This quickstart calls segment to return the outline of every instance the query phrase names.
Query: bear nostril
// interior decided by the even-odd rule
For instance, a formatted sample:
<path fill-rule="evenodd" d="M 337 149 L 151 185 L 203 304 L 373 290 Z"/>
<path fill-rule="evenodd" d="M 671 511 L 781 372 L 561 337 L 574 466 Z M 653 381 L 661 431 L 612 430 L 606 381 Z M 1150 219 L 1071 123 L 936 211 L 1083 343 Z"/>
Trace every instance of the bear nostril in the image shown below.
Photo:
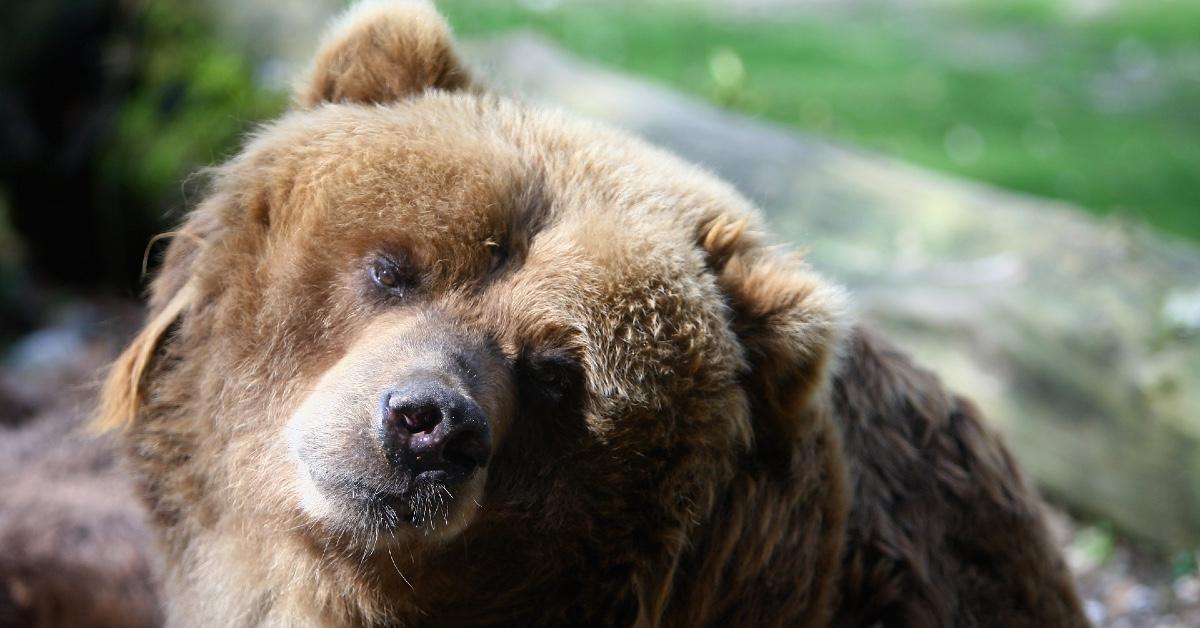
<path fill-rule="evenodd" d="M 408 430 L 412 433 L 426 432 L 432 430 L 441 420 L 441 412 L 435 408 L 421 407 L 402 414 L 403 423 Z"/>
<path fill-rule="evenodd" d="M 437 405 L 428 403 L 408 403 L 398 395 L 390 395 L 387 401 L 386 408 L 389 422 L 398 426 L 403 426 L 405 430 L 412 434 L 427 432 L 435 428 L 442 420 L 442 411 Z"/>
<path fill-rule="evenodd" d="M 490 444 L 486 434 L 473 426 L 464 426 L 450 435 L 445 444 L 442 451 L 442 457 L 445 462 L 460 468 L 465 472 L 469 473 L 476 468 L 485 466 L 490 454 Z"/>

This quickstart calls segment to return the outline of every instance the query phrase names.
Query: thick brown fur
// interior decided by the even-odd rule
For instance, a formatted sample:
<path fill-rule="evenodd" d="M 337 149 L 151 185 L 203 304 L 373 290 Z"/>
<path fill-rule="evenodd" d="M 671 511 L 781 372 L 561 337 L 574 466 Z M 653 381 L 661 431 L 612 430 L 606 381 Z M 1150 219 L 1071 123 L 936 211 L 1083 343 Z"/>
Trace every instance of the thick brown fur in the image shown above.
<path fill-rule="evenodd" d="M 109 376 L 100 424 L 123 430 L 127 454 L 165 553 L 168 612 L 172 625 L 858 625 L 1083 624 L 1071 586 L 1038 518 L 1037 504 L 1001 446 L 935 381 L 845 324 L 839 293 L 794 256 L 763 245 L 757 212 L 732 189 L 702 171 L 619 133 L 478 91 L 457 62 L 443 22 L 426 2 L 373 2 L 351 10 L 327 37 L 290 113 L 258 132 L 241 154 L 217 170 L 209 197 L 190 214 L 153 285 L 150 321 Z M 321 482 L 379 468 L 368 428 L 372 395 L 415 360 L 432 360 L 464 345 L 481 356 L 464 388 L 489 415 L 496 447 L 485 469 L 441 497 L 412 501 L 412 524 L 396 524 L 392 508 Z M 383 253 L 401 259 L 412 284 L 402 296 L 380 294 L 365 270 Z M 547 354 L 570 365 L 560 378 L 537 375 Z"/>
<path fill-rule="evenodd" d="M 833 382 L 832 399 L 842 428 L 844 448 L 854 488 L 854 505 L 846 530 L 847 544 L 840 584 L 838 625 L 975 626 L 1067 626 L 1084 624 L 1069 574 L 1042 522 L 1039 503 L 1024 482 L 1015 462 L 998 438 L 983 426 L 972 403 L 944 391 L 936 377 L 872 334 L 859 330 L 851 337 L 843 367 Z"/>

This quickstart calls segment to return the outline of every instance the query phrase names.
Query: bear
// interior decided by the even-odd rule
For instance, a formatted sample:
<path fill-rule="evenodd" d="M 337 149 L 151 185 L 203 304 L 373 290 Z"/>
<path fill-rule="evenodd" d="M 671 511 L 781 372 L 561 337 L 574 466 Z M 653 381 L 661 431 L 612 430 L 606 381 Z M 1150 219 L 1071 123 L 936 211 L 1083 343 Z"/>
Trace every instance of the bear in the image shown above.
<path fill-rule="evenodd" d="M 1072 581 L 1042 521 L 1039 502 L 1000 440 L 983 425 L 976 409 L 846 313 L 846 296 L 797 254 L 769 242 L 758 209 L 717 177 L 620 131 L 496 94 L 463 67 L 442 16 L 425 0 L 358 3 L 330 27 L 286 114 L 256 131 L 237 155 L 214 169 L 208 191 L 175 233 L 150 289 L 148 321 L 111 368 L 103 387 L 97 425 L 116 432 L 161 548 L 167 623 L 174 626 L 474 626 L 478 625 L 795 626 L 1085 626 Z"/>

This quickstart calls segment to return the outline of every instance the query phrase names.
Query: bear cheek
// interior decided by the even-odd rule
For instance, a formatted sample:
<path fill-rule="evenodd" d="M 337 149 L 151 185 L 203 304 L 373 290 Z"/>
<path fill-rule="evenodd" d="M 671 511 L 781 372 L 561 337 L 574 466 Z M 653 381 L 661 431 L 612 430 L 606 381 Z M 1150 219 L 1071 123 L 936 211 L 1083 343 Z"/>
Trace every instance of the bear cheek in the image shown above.
<path fill-rule="evenodd" d="M 317 486 L 316 478 L 338 474 L 350 444 L 346 442 L 354 422 L 352 409 L 355 404 L 336 387 L 321 383 L 300 405 L 287 421 L 284 431 L 289 460 L 293 463 L 300 505 L 309 514 L 317 518 L 324 518 L 332 515 L 333 506 L 325 492 Z"/>

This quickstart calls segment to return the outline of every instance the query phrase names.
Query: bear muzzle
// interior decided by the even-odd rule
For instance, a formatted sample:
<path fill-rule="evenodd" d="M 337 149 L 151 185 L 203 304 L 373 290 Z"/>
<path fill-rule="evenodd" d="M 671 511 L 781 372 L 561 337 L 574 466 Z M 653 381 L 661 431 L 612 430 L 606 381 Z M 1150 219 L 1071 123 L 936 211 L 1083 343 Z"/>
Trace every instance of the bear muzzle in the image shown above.
<path fill-rule="evenodd" d="M 444 316 L 429 313 L 419 316 L 383 317 L 364 331 L 337 362 L 323 374 L 291 414 L 283 431 L 289 457 L 296 465 L 297 492 L 300 507 L 310 517 L 332 523 L 335 529 L 361 528 L 372 535 L 375 528 L 397 531 L 414 526 L 446 536 L 464 528 L 482 506 L 488 467 L 512 417 L 515 393 L 513 367 L 495 341 Z"/>

